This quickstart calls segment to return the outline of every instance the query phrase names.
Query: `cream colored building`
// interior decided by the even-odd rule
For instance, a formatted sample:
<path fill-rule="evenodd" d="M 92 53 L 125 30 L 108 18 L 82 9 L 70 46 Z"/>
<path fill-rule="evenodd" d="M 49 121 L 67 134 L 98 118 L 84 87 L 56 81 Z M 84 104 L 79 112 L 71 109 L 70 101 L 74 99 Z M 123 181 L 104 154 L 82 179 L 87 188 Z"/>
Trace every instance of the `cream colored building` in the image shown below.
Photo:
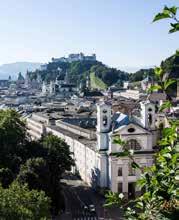
<path fill-rule="evenodd" d="M 134 117 L 130 118 L 130 117 L 121 113 L 116 113 L 112 116 L 111 106 L 105 103 L 98 104 L 97 109 L 96 126 L 95 123 L 95 118 L 90 120 L 86 119 L 81 120 L 80 118 L 76 119 L 59 120 L 55 121 L 33 113 L 32 117 L 27 120 L 28 132 L 33 138 L 37 138 L 50 132 L 51 133 L 65 140 L 70 147 L 70 150 L 74 153 L 73 156 L 75 160 L 76 166 L 72 168 L 72 172 L 78 172 L 83 180 L 94 188 L 98 187 L 105 187 L 110 189 L 114 192 L 123 192 L 128 198 L 136 195 L 140 190 L 135 185 L 137 180 L 140 176 L 140 171 L 132 169 L 131 160 L 126 156 L 122 156 L 125 147 L 126 148 L 134 151 L 134 159 L 142 168 L 150 166 L 153 164 L 153 149 L 156 145 L 157 139 L 157 131 L 155 127 L 156 116 L 154 103 L 146 102 L 141 103 L 141 118 Z M 126 143 L 124 147 L 114 144 L 114 139 L 119 138 L 119 137 Z M 80 126 L 81 122 L 86 123 L 86 128 Z M 88 128 L 87 123 L 92 123 L 92 127 Z"/>

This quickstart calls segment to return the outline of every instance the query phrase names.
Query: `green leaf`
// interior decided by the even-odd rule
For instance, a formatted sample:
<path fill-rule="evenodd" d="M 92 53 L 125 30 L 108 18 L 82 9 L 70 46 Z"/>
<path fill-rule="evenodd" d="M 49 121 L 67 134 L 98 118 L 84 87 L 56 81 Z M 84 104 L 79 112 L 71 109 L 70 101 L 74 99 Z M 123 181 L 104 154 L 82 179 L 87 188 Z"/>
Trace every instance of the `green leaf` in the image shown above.
<path fill-rule="evenodd" d="M 167 12 L 159 13 L 154 17 L 153 22 L 157 21 L 162 19 L 171 18 L 171 17 L 170 13 L 166 11 Z"/>
<path fill-rule="evenodd" d="M 170 159 L 172 158 L 171 154 L 169 153 L 165 153 L 167 154 L 163 154 L 163 157 Z"/>
<path fill-rule="evenodd" d="M 113 142 L 114 144 L 118 144 L 123 146 L 124 144 L 125 146 L 125 142 L 123 141 L 118 137 L 119 138 L 115 138 Z"/>
<path fill-rule="evenodd" d="M 159 111 L 161 112 L 166 109 L 168 109 L 172 107 L 172 105 L 170 101 L 166 101 L 160 106 Z"/>
<path fill-rule="evenodd" d="M 170 8 L 166 6 L 165 6 L 163 10 L 164 13 L 170 13 L 170 14 L 175 16 L 177 12 L 178 8 L 175 6 L 174 6 Z"/>
<path fill-rule="evenodd" d="M 160 67 L 156 67 L 154 70 L 156 76 L 158 77 L 162 76 L 163 72 L 163 69 Z"/>
<path fill-rule="evenodd" d="M 136 169 L 140 169 L 140 167 L 137 163 L 133 161 L 131 164 L 132 168 Z"/>
<path fill-rule="evenodd" d="M 179 23 L 173 23 L 169 24 L 173 27 L 169 30 L 169 33 L 173 33 L 179 31 Z"/>
<path fill-rule="evenodd" d="M 159 85 L 152 85 L 148 90 L 148 92 L 152 92 L 157 91 L 162 89 L 163 88 Z"/>
<path fill-rule="evenodd" d="M 145 178 L 141 178 L 137 180 L 137 185 L 141 187 L 141 188 L 145 186 L 146 184 L 147 183 Z"/>
<path fill-rule="evenodd" d="M 163 19 L 171 18 L 175 17 L 177 12 L 178 8 L 174 6 L 170 8 L 169 8 L 166 6 L 165 6 L 162 12 L 157 14 L 154 18 L 153 21 L 153 22 Z"/>
<path fill-rule="evenodd" d="M 139 201 L 138 203 L 137 201 L 136 207 L 142 209 L 144 206 L 143 202 Z"/>
<path fill-rule="evenodd" d="M 176 15 L 178 8 L 174 6 L 168 9 L 173 15 Z"/>
<path fill-rule="evenodd" d="M 168 87 L 176 82 L 177 81 L 173 79 L 169 79 L 165 81 L 164 84 L 164 89 L 166 90 Z"/>

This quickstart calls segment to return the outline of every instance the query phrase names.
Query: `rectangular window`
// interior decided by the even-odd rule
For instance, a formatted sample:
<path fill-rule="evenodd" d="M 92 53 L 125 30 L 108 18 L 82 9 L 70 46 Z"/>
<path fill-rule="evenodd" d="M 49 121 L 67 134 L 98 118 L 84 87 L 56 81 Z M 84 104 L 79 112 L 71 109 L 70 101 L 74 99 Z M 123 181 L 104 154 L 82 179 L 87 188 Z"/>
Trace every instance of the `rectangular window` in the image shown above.
<path fill-rule="evenodd" d="M 122 183 L 118 183 L 118 193 L 122 193 Z"/>
<path fill-rule="evenodd" d="M 122 167 L 119 167 L 118 170 L 118 176 L 122 176 Z"/>
<path fill-rule="evenodd" d="M 130 199 L 134 199 L 135 197 L 135 183 L 128 183 L 128 198 Z"/>

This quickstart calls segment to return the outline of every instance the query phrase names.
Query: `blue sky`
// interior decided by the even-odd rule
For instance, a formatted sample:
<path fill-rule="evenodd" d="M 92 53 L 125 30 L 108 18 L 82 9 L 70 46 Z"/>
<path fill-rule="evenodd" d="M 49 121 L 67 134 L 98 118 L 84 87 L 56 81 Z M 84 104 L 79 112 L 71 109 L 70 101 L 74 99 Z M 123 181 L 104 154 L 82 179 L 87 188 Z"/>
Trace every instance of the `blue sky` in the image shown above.
<path fill-rule="evenodd" d="M 179 33 L 169 35 L 168 30 L 169 26 L 167 21 L 163 21 L 158 23 L 152 23 L 153 16 L 162 9 L 165 4 L 171 5 L 179 3 L 179 0 L 7 0 L 1 2 L 0 11 L 0 64 L 21 61 L 48 62 L 53 57 L 59 57 L 72 53 L 83 52 L 88 54 L 92 53 L 96 53 L 99 60 L 110 66 L 119 67 L 137 67 L 144 66 L 159 65 L 161 60 L 171 55 L 179 46 Z"/>

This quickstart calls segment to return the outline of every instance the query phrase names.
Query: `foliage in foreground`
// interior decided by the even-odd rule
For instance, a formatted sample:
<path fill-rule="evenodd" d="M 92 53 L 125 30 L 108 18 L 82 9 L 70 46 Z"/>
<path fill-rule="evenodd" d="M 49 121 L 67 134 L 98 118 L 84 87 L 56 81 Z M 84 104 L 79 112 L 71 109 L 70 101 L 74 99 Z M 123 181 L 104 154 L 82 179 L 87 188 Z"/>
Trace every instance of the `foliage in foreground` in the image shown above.
<path fill-rule="evenodd" d="M 21 120 L 20 116 L 16 111 L 12 110 L 0 110 L 0 182 L 3 188 L 8 189 L 9 185 L 17 178 L 18 182 L 21 184 L 28 184 L 30 190 L 35 189 L 39 191 L 43 190 L 47 196 L 51 197 L 51 210 L 54 214 L 59 212 L 59 209 L 61 209 L 61 204 L 63 208 L 63 199 L 61 193 L 60 184 L 60 180 L 62 175 L 66 170 L 70 170 L 72 165 L 74 165 L 74 162 L 71 156 L 70 150 L 68 145 L 64 141 L 57 137 L 50 134 L 38 141 L 31 141 L 27 138 L 26 134 L 26 130 L 25 123 Z M 9 210 L 10 213 L 13 210 Z M 36 202 L 34 199 L 34 203 Z"/>
<path fill-rule="evenodd" d="M 123 207 L 125 210 L 125 215 L 126 219 L 137 220 L 143 220 L 166 219 L 177 219 L 177 216 L 179 216 L 179 203 L 178 199 L 179 194 L 178 183 L 178 174 L 179 176 L 178 165 L 179 154 L 178 133 L 179 121 L 175 120 L 172 120 L 168 118 L 169 126 L 162 129 L 162 138 L 159 142 L 159 151 L 155 155 L 154 159 L 155 163 L 152 167 L 146 168 L 137 183 L 140 188 L 145 190 L 144 194 L 133 201 L 126 202 L 122 194 L 113 193 L 109 192 L 106 196 L 106 206 L 110 206 L 117 205 Z M 162 80 L 165 78 L 165 74 L 162 68 L 156 68 L 155 72 L 157 77 L 160 84 L 151 86 L 150 91 L 162 90 L 164 93 L 167 89 L 167 88 L 175 82 L 175 80 L 169 79 Z M 126 151 L 124 156 L 128 156 L 132 161 L 133 168 L 137 169 L 141 169 L 139 165 L 134 162 L 133 155 L 133 151 Z M 169 108 L 172 108 L 172 104 L 169 100 L 164 102 L 160 109 L 161 112 Z M 114 141 L 124 147 L 125 143 L 119 139 L 119 140 Z M 133 204 L 132 206 L 129 204 Z"/>
<path fill-rule="evenodd" d="M 27 186 L 28 185 L 21 185 L 16 182 L 14 182 L 8 187 L 10 188 L 4 189 L 0 184 L 0 219 L 3 220 L 13 220 L 17 219 L 36 220 L 45 220 L 50 219 L 49 206 L 50 208 L 50 202 L 49 198 L 45 195 L 45 193 L 41 191 L 33 190 L 30 191 Z"/>
<path fill-rule="evenodd" d="M 123 194 L 119 194 L 110 192 L 106 195 L 106 206 L 110 206 L 117 205 L 125 209 L 125 218 L 129 220 L 151 220 L 162 219 L 160 220 L 178 219 L 179 213 L 179 186 L 178 188 L 179 180 L 179 168 L 178 164 L 179 160 L 179 152 L 178 135 L 179 121 L 170 119 L 166 115 L 169 125 L 163 128 L 162 133 L 162 137 L 159 143 L 159 151 L 155 155 L 155 163 L 151 168 L 146 168 L 140 179 L 139 179 L 137 184 L 146 191 L 142 195 L 133 201 L 126 202 L 123 196 Z M 158 80 L 158 84 L 151 86 L 150 92 L 161 90 L 159 91 L 166 93 L 167 89 L 176 81 L 170 78 L 167 78 L 167 74 L 162 67 L 155 68 L 155 75 Z M 168 18 L 173 19 L 175 23 L 171 23 L 171 28 L 169 32 L 171 33 L 179 31 L 179 21 L 176 16 L 178 8 L 176 7 L 169 8 L 165 7 L 163 11 L 154 17 L 154 21 L 157 21 L 161 19 Z M 168 99 L 160 108 L 159 111 L 165 113 L 165 110 L 172 109 L 172 104 L 169 96 Z M 133 168 L 140 169 L 140 166 L 133 161 Z M 125 143 L 120 140 L 116 140 L 122 147 Z M 132 152 L 128 151 L 128 156 L 132 159 Z M 179 56 L 177 51 L 175 56 Z"/>
<path fill-rule="evenodd" d="M 44 152 L 46 153 L 40 157 L 32 158 L 28 159 L 25 163 L 21 165 L 19 173 L 17 177 L 18 181 L 23 184 L 27 183 L 31 190 L 32 189 L 42 190 L 51 198 L 52 202 L 53 211 L 57 214 L 59 210 L 60 204 L 64 204 L 62 202 L 61 190 L 60 185 L 60 181 L 62 174 L 66 171 L 70 171 L 72 166 L 74 165 L 74 161 L 71 157 L 71 155 L 69 147 L 64 141 L 57 137 L 53 135 L 49 134 L 41 140 Z"/>

